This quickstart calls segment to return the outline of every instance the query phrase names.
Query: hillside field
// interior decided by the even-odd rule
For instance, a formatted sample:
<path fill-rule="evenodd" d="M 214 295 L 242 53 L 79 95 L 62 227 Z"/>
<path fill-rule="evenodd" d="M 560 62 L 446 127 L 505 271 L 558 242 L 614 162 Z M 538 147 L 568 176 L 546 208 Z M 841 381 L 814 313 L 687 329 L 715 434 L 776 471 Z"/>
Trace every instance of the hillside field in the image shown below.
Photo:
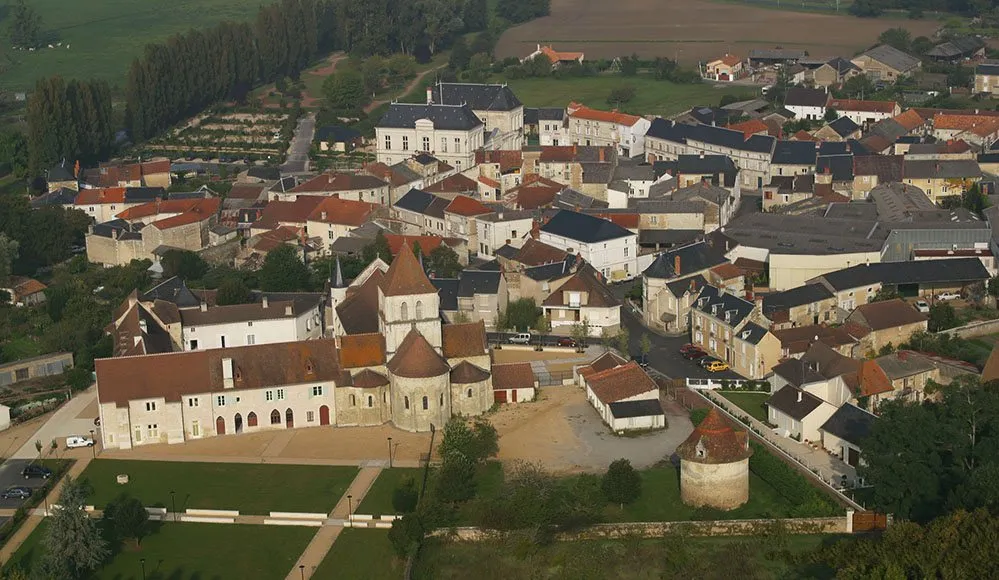
<path fill-rule="evenodd" d="M 120 86 L 133 58 L 141 54 L 145 45 L 194 28 L 204 28 L 223 20 L 251 20 L 263 0 L 90 0 L 80 3 L 63 0 L 30 0 L 42 19 L 42 30 L 47 42 L 51 42 L 54 48 L 41 48 L 32 52 L 12 50 L 8 40 L 10 21 L 5 17 L 0 22 L 0 33 L 3 39 L 0 45 L 0 89 L 14 91 L 30 90 L 39 76 L 59 75 L 68 78 L 101 78 Z"/>

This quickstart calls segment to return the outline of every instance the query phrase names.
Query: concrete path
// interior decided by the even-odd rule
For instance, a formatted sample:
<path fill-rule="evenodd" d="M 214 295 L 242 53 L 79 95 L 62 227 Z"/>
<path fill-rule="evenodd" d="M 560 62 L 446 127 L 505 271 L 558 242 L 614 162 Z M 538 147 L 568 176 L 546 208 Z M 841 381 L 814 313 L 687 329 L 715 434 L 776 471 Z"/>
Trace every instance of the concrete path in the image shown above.
<path fill-rule="evenodd" d="M 97 399 L 96 386 L 92 387 L 78 394 L 55 411 L 30 439 L 25 441 L 17 451 L 10 456 L 15 459 L 37 459 L 38 453 L 34 442 L 40 440 L 46 450 L 52 439 L 61 439 L 71 435 L 89 436 L 90 430 L 96 430 L 93 420 L 96 416 L 81 416 L 90 414 L 85 412 Z"/>
<path fill-rule="evenodd" d="M 325 458 L 277 457 L 244 456 L 192 455 L 144 455 L 131 450 L 108 450 L 100 453 L 100 458 L 105 459 L 132 460 L 166 462 L 195 462 L 218 463 L 262 463 L 280 465 L 312 465 L 373 467 L 387 467 L 388 460 L 345 460 Z M 421 461 L 395 459 L 392 464 L 396 467 L 418 468 L 424 466 Z"/>
<path fill-rule="evenodd" d="M 43 517 L 38 511 L 45 512 L 43 508 L 32 513 L 21 526 L 0 549 L 0 563 L 6 563 L 42 521 Z M 77 460 L 70 469 L 67 475 L 77 479 L 91 461 L 90 456 Z M 47 497 L 48 505 L 56 503 L 65 483 L 65 476 L 53 489 Z M 42 506 L 47 505 L 43 501 Z"/>
<path fill-rule="evenodd" d="M 317 568 L 326 556 L 343 529 L 341 525 L 332 526 L 324 525 L 316 534 L 286 577 L 286 580 L 300 580 L 303 576 L 303 570 L 299 567 L 304 565 L 304 578 L 311 578 Z M 349 508 L 356 508 L 361 502 L 381 471 L 382 467 L 364 467 L 357 475 L 345 494 L 341 498 L 330 514 L 330 518 L 344 520 L 349 516 Z M 348 494 L 352 496 L 351 501 L 347 499 Z"/>

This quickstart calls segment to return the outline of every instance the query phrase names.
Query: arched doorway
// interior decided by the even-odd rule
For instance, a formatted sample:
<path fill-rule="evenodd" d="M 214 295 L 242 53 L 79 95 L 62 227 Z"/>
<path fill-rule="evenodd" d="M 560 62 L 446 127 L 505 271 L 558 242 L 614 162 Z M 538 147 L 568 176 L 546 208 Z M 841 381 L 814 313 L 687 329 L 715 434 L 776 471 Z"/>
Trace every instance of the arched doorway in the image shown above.
<path fill-rule="evenodd" d="M 319 410 L 320 425 L 330 425 L 330 416 L 329 407 L 325 405 L 322 405 Z"/>
<path fill-rule="evenodd" d="M 242 432 L 243 424 L 243 420 L 241 414 L 236 413 L 234 417 L 234 433 L 238 434 Z"/>
<path fill-rule="evenodd" d="M 270 415 L 270 423 L 273 425 L 280 424 L 281 421 L 281 417 L 280 413 L 277 409 L 273 409 Z"/>
<path fill-rule="evenodd" d="M 225 426 L 225 421 L 223 417 L 219 416 L 216 420 L 216 435 L 223 435 L 226 433 Z"/>
<path fill-rule="evenodd" d="M 255 412 L 250 412 L 247 416 L 247 427 L 255 427 L 258 425 L 257 418 Z"/>
<path fill-rule="evenodd" d="M 293 428 L 294 424 L 293 411 L 289 408 L 286 409 L 285 417 L 286 427 L 289 428 Z"/>

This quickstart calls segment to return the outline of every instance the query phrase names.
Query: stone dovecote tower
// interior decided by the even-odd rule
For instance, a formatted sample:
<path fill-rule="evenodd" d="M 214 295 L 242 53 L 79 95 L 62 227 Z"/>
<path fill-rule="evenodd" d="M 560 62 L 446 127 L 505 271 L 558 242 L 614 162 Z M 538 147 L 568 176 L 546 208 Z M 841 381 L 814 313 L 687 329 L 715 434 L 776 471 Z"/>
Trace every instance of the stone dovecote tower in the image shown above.
<path fill-rule="evenodd" d="M 684 503 L 697 507 L 704 506 L 724 510 L 734 509 L 749 501 L 749 458 L 752 454 L 746 431 L 734 429 L 716 408 L 712 408 L 705 418 L 676 450 L 681 460 L 681 498 Z"/>

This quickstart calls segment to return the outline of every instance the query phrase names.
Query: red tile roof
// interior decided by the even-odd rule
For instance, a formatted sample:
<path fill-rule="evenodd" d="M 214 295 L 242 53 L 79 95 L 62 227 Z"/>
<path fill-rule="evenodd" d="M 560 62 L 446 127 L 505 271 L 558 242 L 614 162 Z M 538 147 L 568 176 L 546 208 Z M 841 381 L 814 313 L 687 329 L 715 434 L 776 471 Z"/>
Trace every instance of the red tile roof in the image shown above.
<path fill-rule="evenodd" d="M 934 129 L 953 130 L 970 132 L 980 136 L 987 136 L 999 131 L 999 118 L 988 116 L 956 115 L 948 114 L 937 114 L 932 120 Z"/>
<path fill-rule="evenodd" d="M 462 240 L 454 238 L 444 238 L 437 236 L 416 236 L 392 234 L 385 234 L 391 254 L 394 256 L 398 255 L 404 245 L 411 250 L 418 243 L 423 254 L 427 255 L 442 244 L 452 247 L 460 244 Z"/>
<path fill-rule="evenodd" d="M 431 283 L 422 269 L 415 255 L 408 245 L 404 244 L 385 274 L 381 287 L 385 296 L 394 296 L 424 294 L 436 294 L 437 290 Z"/>
<path fill-rule="evenodd" d="M 190 200 L 193 201 L 183 213 L 173 216 L 152 222 L 150 225 L 158 229 L 162 230 L 207 220 L 210 219 L 217 214 L 221 205 L 221 200 L 218 198 L 203 198 L 205 199 Z"/>
<path fill-rule="evenodd" d="M 370 215 L 375 208 L 374 204 L 359 201 L 328 197 L 323 199 L 308 216 L 308 221 L 311 221 L 352 226 L 359 226 L 368 221 Z"/>
<path fill-rule="evenodd" d="M 461 174 L 456 174 L 447 177 L 441 181 L 434 184 L 424 189 L 424 191 L 432 193 L 478 193 L 478 186 L 476 181 Z"/>
<path fill-rule="evenodd" d="M 712 64 L 716 62 L 720 62 L 726 65 L 731 67 L 738 64 L 743 61 L 739 56 L 727 54 L 722 57 L 709 62 L 708 65 Z"/>
<path fill-rule="evenodd" d="M 479 383 L 486 380 L 490 377 L 490 373 L 466 361 L 462 361 L 451 370 L 450 375 L 450 379 L 453 384 L 466 384 Z"/>
<path fill-rule="evenodd" d="M 348 369 L 362 367 L 377 366 L 385 364 L 386 357 L 385 346 L 385 336 L 379 333 L 366 333 L 362 334 L 345 335 L 340 337 L 340 363 L 342 367 Z"/>
<path fill-rule="evenodd" d="M 792 140 L 801 141 L 818 141 L 818 139 L 806 131 L 802 130 L 798 130 L 791 138 Z"/>
<path fill-rule="evenodd" d="M 501 173 L 506 173 L 520 168 L 523 164 L 523 153 L 519 150 L 478 150 L 476 153 L 476 165 L 485 164 L 498 164 Z"/>
<path fill-rule="evenodd" d="M 893 120 L 899 124 L 908 131 L 912 131 L 925 124 L 925 119 L 918 113 L 914 110 L 911 109 L 893 117 Z"/>
<path fill-rule="evenodd" d="M 586 377 L 586 383 L 595 396 L 604 404 L 608 404 L 639 395 L 651 391 L 658 393 L 658 387 L 647 374 L 634 360 L 630 362 L 604 371 L 594 373 Z"/>
<path fill-rule="evenodd" d="M 527 362 L 519 363 L 494 364 L 492 367 L 493 379 L 493 390 L 531 388 L 536 387 L 536 379 L 532 369 L 531 363 Z"/>
<path fill-rule="evenodd" d="M 479 182 L 493 188 L 498 188 L 502 185 L 500 183 L 494 180 L 484 176 L 479 176 L 478 179 Z"/>
<path fill-rule="evenodd" d="M 633 126 L 643 118 L 633 115 L 618 112 L 617 110 L 609 111 L 604 111 L 587 107 L 577 103 L 570 103 L 567 114 L 571 117 L 587 120 L 612 123 L 627 126 Z"/>
<path fill-rule="evenodd" d="M 321 196 L 314 196 L 304 195 L 299 197 L 294 201 L 272 201 L 264 208 L 259 219 L 251 225 L 255 228 L 275 228 L 283 224 L 296 224 L 305 225 L 311 212 L 325 199 Z"/>
<path fill-rule="evenodd" d="M 561 61 L 577 61 L 584 57 L 584 53 L 579 52 L 556 51 L 550 46 L 540 46 L 540 51 L 553 65 Z"/>
<path fill-rule="evenodd" d="M 388 185 L 381 178 L 370 175 L 342 173 L 323 173 L 291 189 L 288 193 L 307 193 L 351 191 L 365 189 L 376 189 Z"/>
<path fill-rule="evenodd" d="M 752 450 L 748 444 L 748 433 L 743 430 L 736 431 L 718 409 L 712 406 L 704 420 L 700 423 L 683 443 L 677 447 L 676 451 L 682 460 L 698 463 L 711 464 L 731 463 L 748 459 L 752 454 Z"/>
<path fill-rule="evenodd" d="M 739 123 L 731 124 L 726 128 L 743 132 L 745 140 L 755 134 L 761 134 L 765 135 L 769 133 L 770 129 L 764 122 L 758 119 L 752 119 Z"/>
<path fill-rule="evenodd" d="M 870 396 L 890 392 L 894 390 L 890 379 L 885 372 L 878 364 L 875 360 L 864 360 L 861 365 L 858 378 L 859 382 L 859 391 L 858 396 Z"/>
<path fill-rule="evenodd" d="M 414 328 L 405 337 L 387 366 L 394 375 L 406 378 L 424 378 L 437 377 L 448 373 L 450 369 L 445 360 L 436 352 L 423 335 Z"/>
<path fill-rule="evenodd" d="M 475 322 L 456 324 L 447 324 L 442 326 L 442 350 L 446 358 L 458 358 L 480 356 L 488 354 L 484 321 Z"/>
<path fill-rule="evenodd" d="M 893 114 L 898 107 L 898 103 L 894 101 L 881 101 L 869 100 L 847 99 L 832 99 L 828 106 L 838 111 L 865 112 L 888 114 Z"/>
<path fill-rule="evenodd" d="M 639 227 L 639 221 L 640 215 L 637 213 L 593 213 L 591 214 L 616 224 L 626 229 L 635 230 Z"/>
<path fill-rule="evenodd" d="M 461 215 L 467 217 L 492 213 L 494 211 L 478 201 L 463 195 L 459 195 L 445 208 L 445 212 Z"/>
<path fill-rule="evenodd" d="M 124 203 L 125 199 L 125 188 L 121 187 L 109 187 L 107 188 L 99 188 L 81 189 L 76 198 L 75 205 L 94 205 L 99 204 Z"/>

